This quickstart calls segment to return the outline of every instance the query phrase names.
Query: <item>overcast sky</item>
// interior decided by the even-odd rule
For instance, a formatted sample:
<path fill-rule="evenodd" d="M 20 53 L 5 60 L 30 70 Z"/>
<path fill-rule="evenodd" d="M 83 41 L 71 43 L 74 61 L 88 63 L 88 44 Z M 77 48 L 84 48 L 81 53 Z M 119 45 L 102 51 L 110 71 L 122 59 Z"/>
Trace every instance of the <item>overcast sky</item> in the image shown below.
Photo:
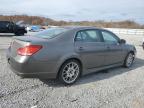
<path fill-rule="evenodd" d="M 0 14 L 16 14 L 14 13 L 21 14 L 36 15 L 40 15 L 52 18 L 59 20 L 75 20 L 73 21 L 82 20 L 124 20 L 128 19 L 131 20 L 135 20 L 139 22 L 143 22 L 144 24 L 144 0 L 0 0 Z"/>

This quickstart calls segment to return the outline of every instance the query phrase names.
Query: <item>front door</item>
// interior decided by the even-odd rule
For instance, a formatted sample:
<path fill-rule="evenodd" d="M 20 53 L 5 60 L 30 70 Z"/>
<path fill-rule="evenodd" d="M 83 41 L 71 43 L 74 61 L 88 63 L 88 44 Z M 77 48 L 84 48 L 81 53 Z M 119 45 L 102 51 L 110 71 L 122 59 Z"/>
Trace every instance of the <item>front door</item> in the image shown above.
<path fill-rule="evenodd" d="M 125 54 L 125 52 L 123 52 L 122 48 L 122 44 L 119 43 L 120 39 L 114 34 L 108 31 L 103 30 L 101 31 L 104 41 L 104 42 L 107 48 L 107 51 L 105 53 L 106 57 L 105 55 L 105 65 L 110 65 L 123 62 Z"/>
<path fill-rule="evenodd" d="M 106 50 L 106 48 L 104 42 L 102 42 L 102 37 L 100 35 L 99 30 L 81 30 L 83 31 L 79 31 L 76 36 L 75 41 L 75 47 L 76 51 L 81 57 L 82 63 L 83 61 L 83 65 L 86 69 L 90 69 L 100 67 L 104 64 L 104 53 Z"/>

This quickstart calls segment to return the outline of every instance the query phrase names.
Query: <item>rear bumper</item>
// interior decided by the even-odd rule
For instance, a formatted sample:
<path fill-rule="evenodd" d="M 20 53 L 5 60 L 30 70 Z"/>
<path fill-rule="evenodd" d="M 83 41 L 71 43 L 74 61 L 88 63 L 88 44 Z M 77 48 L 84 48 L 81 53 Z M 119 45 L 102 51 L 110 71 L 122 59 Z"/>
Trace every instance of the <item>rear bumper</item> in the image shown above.
<path fill-rule="evenodd" d="M 54 73 L 23 73 L 18 71 L 13 67 L 11 67 L 13 66 L 8 63 L 8 65 L 13 72 L 17 75 L 23 78 L 34 78 L 47 79 L 55 79 L 56 78 L 56 74 Z"/>
<path fill-rule="evenodd" d="M 57 74 L 55 71 L 49 71 L 53 69 L 49 67 L 53 67 L 52 66 L 50 66 L 54 64 L 49 64 L 49 65 L 46 63 L 48 65 L 47 67 L 43 64 L 40 63 L 40 65 L 36 63 L 26 63 L 28 62 L 23 63 L 19 62 L 11 57 L 7 51 L 7 59 L 8 65 L 13 72 L 19 76 L 23 77 L 24 78 L 33 78 L 48 79 L 52 79 L 56 78 Z M 44 68 L 45 66 L 45 70 Z"/>

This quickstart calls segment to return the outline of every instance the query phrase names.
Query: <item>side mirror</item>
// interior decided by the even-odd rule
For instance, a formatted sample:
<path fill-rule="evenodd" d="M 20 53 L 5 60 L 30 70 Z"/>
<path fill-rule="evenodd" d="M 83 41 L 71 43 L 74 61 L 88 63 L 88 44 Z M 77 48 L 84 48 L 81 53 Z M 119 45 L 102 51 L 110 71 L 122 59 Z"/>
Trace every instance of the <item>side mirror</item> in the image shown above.
<path fill-rule="evenodd" d="M 122 39 L 120 40 L 120 44 L 125 44 L 126 42 L 126 40 Z"/>

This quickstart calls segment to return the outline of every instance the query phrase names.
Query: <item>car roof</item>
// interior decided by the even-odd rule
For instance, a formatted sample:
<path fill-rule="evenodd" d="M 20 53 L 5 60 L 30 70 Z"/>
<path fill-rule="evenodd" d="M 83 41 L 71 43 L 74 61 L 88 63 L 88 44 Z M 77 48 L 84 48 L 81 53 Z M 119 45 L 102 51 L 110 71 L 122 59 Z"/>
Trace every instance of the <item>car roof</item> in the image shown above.
<path fill-rule="evenodd" d="M 104 29 L 91 26 L 63 26 L 62 28 L 68 29 L 71 30 L 78 30 L 89 29 L 93 29 L 106 30 Z"/>

